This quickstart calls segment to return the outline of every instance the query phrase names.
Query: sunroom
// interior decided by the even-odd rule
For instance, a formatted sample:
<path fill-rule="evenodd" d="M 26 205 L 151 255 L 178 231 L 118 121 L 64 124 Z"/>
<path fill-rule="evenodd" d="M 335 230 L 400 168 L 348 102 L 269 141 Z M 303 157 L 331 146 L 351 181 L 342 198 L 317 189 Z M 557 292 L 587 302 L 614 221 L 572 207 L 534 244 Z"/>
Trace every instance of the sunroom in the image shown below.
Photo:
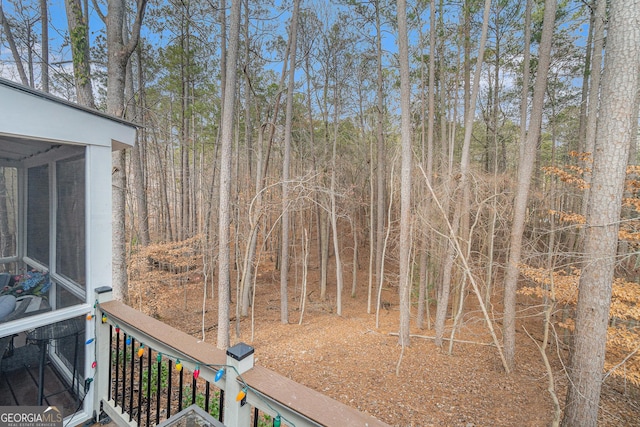
<path fill-rule="evenodd" d="M 111 151 L 134 145 L 136 129 L 131 123 L 91 110 L 0 78 L 0 406 L 57 406 L 66 418 L 75 413 L 77 419 L 86 418 L 93 411 L 91 398 L 85 399 L 84 379 L 94 360 L 90 342 L 95 320 L 86 318 L 93 310 L 96 288 L 112 285 L 111 167 Z"/>

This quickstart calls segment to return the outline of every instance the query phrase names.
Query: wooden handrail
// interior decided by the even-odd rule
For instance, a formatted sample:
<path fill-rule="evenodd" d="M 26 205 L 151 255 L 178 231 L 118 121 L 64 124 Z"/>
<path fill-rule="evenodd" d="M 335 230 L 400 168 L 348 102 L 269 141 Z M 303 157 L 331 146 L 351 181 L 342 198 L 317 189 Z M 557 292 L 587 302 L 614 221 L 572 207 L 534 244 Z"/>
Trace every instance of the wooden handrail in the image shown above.
<path fill-rule="evenodd" d="M 357 426 L 384 427 L 388 425 L 372 416 L 359 411 L 264 367 L 256 366 L 239 376 L 228 373 L 226 379 L 219 381 L 216 385 L 224 389 L 226 382 L 231 378 L 249 387 L 254 393 L 249 393 L 247 397 L 248 403 L 273 416 L 278 413 L 295 423 L 296 427 L 309 426 Z M 118 301 L 109 301 L 100 304 L 100 310 L 107 314 L 110 323 L 115 324 L 127 329 L 136 331 L 136 338 L 140 341 L 161 343 L 162 347 L 170 349 L 174 354 L 184 357 L 185 362 L 189 360 L 204 365 L 227 365 L 227 354 L 213 345 L 199 340 L 160 321 L 144 314 Z M 211 376 L 215 374 L 215 370 L 204 371 L 202 375 Z M 207 378 L 210 382 L 213 378 Z"/>
<path fill-rule="evenodd" d="M 372 416 L 359 411 L 316 391 L 263 367 L 256 366 L 242 376 L 245 382 L 256 391 L 285 407 L 289 408 L 302 415 L 321 426 L 357 426 L 384 427 L 388 425 Z"/>
<path fill-rule="evenodd" d="M 137 337 L 146 336 L 162 343 L 172 349 L 178 354 L 182 355 L 205 364 L 222 365 L 226 364 L 226 356 L 225 352 L 210 344 L 202 341 L 188 334 L 174 328 L 164 323 L 118 301 L 113 300 L 100 305 L 101 309 L 106 312 L 111 323 L 117 324 L 124 327 L 126 325 L 141 332 Z"/>

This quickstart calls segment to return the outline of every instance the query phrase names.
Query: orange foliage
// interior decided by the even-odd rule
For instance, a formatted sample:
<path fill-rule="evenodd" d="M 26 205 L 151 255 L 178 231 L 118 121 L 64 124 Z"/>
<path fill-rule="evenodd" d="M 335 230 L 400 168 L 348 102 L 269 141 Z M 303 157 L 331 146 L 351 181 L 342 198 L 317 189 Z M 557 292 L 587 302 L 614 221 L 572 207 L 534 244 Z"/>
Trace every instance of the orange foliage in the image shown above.
<path fill-rule="evenodd" d="M 576 166 L 571 167 L 576 174 L 569 172 L 568 171 L 554 166 L 548 167 L 542 167 L 543 171 L 548 175 L 552 175 L 564 182 L 575 186 L 580 189 L 585 189 L 590 187 L 580 176 L 584 173 L 584 170 Z"/>
<path fill-rule="evenodd" d="M 621 278 L 615 278 L 612 287 L 612 296 L 610 312 L 610 326 L 608 330 L 607 352 L 605 366 L 606 371 L 615 368 L 610 375 L 625 377 L 629 381 L 640 386 L 640 328 L 635 325 L 640 324 L 640 284 L 631 282 Z M 547 297 L 557 304 L 564 305 L 575 305 L 577 301 L 579 282 L 581 271 L 575 268 L 569 273 L 562 271 L 550 272 L 546 269 L 536 268 L 526 265 L 520 265 L 520 273 L 534 284 L 519 289 L 520 294 L 539 297 Z M 575 327 L 574 319 L 569 318 L 557 323 L 557 326 L 573 331 Z"/>
<path fill-rule="evenodd" d="M 577 158 L 579 161 L 590 164 L 592 161 L 591 153 L 589 152 L 584 152 L 570 151 L 568 154 L 572 157 Z"/>
<path fill-rule="evenodd" d="M 576 224 L 585 224 L 586 220 L 584 216 L 580 214 L 576 213 L 568 213 L 560 211 L 549 210 L 549 215 L 556 215 L 561 222 Z"/>
<path fill-rule="evenodd" d="M 625 378 L 630 382 L 636 385 L 640 385 L 640 358 L 638 353 L 640 349 L 640 333 L 637 328 L 629 328 L 625 326 L 619 326 L 608 328 L 607 347 L 607 353 L 605 363 L 605 371 L 611 371 L 611 375 Z"/>
<path fill-rule="evenodd" d="M 158 312 L 158 306 L 162 304 L 162 299 L 158 297 L 163 293 L 164 287 L 188 283 L 192 278 L 203 274 L 202 236 L 196 236 L 189 239 L 177 242 L 155 243 L 145 247 L 139 247 L 130 255 L 128 268 L 129 278 L 129 300 L 139 310 L 150 316 L 156 316 Z"/>
<path fill-rule="evenodd" d="M 636 211 L 640 211 L 640 199 L 636 198 L 623 198 L 622 204 L 626 207 L 630 207 L 636 210 Z"/>
<path fill-rule="evenodd" d="M 137 255 L 136 259 L 146 259 L 154 263 L 163 265 L 167 268 L 175 270 L 180 269 L 186 269 L 202 263 L 202 255 L 199 249 L 201 245 L 203 237 L 198 235 L 179 242 L 159 243 L 151 244 L 145 247 L 141 247 Z"/>
<path fill-rule="evenodd" d="M 636 385 L 640 385 L 640 285 L 622 278 L 616 278 L 612 285 L 612 297 L 609 315 L 610 323 L 608 330 L 607 350 L 605 368 L 611 375 L 623 377 Z M 575 306 L 577 302 L 579 284 L 581 271 L 577 268 L 570 271 L 554 271 L 522 265 L 520 269 L 521 274 L 531 282 L 531 286 L 524 287 L 518 291 L 520 294 L 548 299 L 555 304 L 566 306 Z M 623 206 L 633 211 L 624 215 L 626 219 L 620 223 L 618 235 L 619 239 L 628 243 L 635 249 L 640 246 L 640 222 L 637 214 L 640 210 L 640 166 L 632 165 L 627 167 L 627 177 L 625 183 L 625 196 Z M 582 190 L 590 187 L 583 178 L 584 174 L 591 171 L 592 160 L 591 153 L 572 151 L 568 154 L 578 160 L 578 165 L 566 165 L 562 167 L 544 167 L 544 171 L 547 175 L 556 177 L 561 181 Z M 576 213 L 548 210 L 549 214 L 555 216 L 559 221 L 579 226 L 586 223 L 585 216 Z M 556 325 L 572 332 L 575 328 L 574 319 L 568 317 Z"/>
<path fill-rule="evenodd" d="M 579 274 L 579 270 L 575 269 L 574 274 L 570 274 L 560 271 L 553 272 L 549 275 L 549 271 L 544 269 L 531 267 L 526 265 L 521 265 L 520 270 L 521 274 L 534 282 L 536 286 L 522 288 L 518 292 L 525 295 L 550 298 L 554 301 L 560 304 L 575 304 L 577 301 Z M 553 295 L 551 288 L 553 283 Z"/>

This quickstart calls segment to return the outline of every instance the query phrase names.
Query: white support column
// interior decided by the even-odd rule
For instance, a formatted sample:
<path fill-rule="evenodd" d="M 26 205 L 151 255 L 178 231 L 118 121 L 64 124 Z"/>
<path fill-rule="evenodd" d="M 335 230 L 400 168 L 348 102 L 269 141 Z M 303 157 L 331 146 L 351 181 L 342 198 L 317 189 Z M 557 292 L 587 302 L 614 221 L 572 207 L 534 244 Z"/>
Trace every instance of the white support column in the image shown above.
<path fill-rule="evenodd" d="M 110 326 L 107 322 L 103 324 L 101 319 L 103 314 L 98 308 L 95 312 L 96 335 L 94 344 L 96 347 L 96 366 L 94 370 L 93 391 L 93 410 L 97 418 L 100 416 L 101 403 L 102 399 L 107 400 L 109 387 L 109 370 L 110 356 L 111 352 L 109 334 Z M 95 295 L 97 303 L 100 304 L 112 300 L 112 288 L 105 286 L 95 289 Z"/>
<path fill-rule="evenodd" d="M 235 367 L 237 373 L 231 368 L 226 368 L 226 374 L 224 400 L 224 424 L 228 427 L 244 427 L 250 425 L 251 412 L 250 405 L 246 404 L 246 400 L 240 401 L 236 401 L 238 394 L 242 389 L 243 385 L 236 380 L 236 375 L 241 374 L 253 368 L 254 364 L 254 348 L 244 343 L 239 343 L 227 350 L 227 365 Z"/>

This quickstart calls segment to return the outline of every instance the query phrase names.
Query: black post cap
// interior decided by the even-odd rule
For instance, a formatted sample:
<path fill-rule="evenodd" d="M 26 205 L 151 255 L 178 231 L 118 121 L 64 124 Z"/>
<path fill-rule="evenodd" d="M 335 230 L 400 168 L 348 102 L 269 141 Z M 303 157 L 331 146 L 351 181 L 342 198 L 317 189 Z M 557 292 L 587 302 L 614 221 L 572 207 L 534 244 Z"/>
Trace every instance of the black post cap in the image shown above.
<path fill-rule="evenodd" d="M 242 360 L 254 353 L 254 348 L 244 343 L 241 342 L 226 350 L 227 355 L 238 361 Z"/>

